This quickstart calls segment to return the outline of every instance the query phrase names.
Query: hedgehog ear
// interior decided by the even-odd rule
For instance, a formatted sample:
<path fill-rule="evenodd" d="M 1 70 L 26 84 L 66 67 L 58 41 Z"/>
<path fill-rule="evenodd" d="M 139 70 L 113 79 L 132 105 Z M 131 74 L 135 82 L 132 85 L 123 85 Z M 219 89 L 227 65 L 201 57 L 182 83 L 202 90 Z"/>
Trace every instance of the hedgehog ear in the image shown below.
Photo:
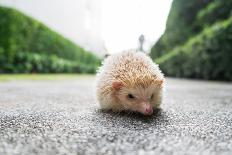
<path fill-rule="evenodd" d="M 158 80 L 155 82 L 156 84 L 161 86 L 161 84 L 162 86 L 164 82 L 163 78 L 162 80 Z"/>
<path fill-rule="evenodd" d="M 122 82 L 115 81 L 113 82 L 112 83 L 112 88 L 116 90 L 122 89 L 120 88 L 123 86 Z"/>

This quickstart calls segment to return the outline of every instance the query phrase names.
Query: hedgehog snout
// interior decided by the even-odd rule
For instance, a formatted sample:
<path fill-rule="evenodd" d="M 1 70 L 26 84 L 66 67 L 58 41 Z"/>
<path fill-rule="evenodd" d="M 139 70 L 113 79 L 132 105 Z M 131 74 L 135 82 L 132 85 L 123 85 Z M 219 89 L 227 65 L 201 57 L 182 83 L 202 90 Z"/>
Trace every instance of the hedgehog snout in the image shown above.
<path fill-rule="evenodd" d="M 145 115 L 152 115 L 153 113 L 153 109 L 152 105 L 148 102 L 141 102 L 140 105 L 139 109 L 137 109 L 139 112 Z"/>
<path fill-rule="evenodd" d="M 145 113 L 149 115 L 153 113 L 153 109 L 150 105 L 149 107 L 147 107 L 145 111 L 147 112 Z"/>
<path fill-rule="evenodd" d="M 153 108 L 150 103 L 145 103 L 143 111 L 144 111 L 143 114 L 145 115 L 149 115 L 153 114 Z"/>

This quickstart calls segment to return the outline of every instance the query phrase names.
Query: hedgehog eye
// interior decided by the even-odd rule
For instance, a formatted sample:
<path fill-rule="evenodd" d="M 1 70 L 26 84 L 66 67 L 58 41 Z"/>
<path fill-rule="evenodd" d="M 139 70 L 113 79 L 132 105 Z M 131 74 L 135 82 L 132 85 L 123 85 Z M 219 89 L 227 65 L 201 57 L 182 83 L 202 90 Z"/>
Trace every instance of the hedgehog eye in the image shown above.
<path fill-rule="evenodd" d="M 132 94 L 128 94 L 127 97 L 130 99 L 135 99 L 135 98 Z"/>
<path fill-rule="evenodd" d="M 152 94 L 150 98 L 151 99 L 153 99 L 154 94 Z"/>

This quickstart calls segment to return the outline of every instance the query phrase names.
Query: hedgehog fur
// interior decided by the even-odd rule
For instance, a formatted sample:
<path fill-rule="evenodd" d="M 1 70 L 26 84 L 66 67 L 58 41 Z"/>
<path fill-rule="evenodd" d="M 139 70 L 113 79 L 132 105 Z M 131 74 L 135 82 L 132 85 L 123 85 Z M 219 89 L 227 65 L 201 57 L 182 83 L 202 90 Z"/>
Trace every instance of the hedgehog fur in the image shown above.
<path fill-rule="evenodd" d="M 96 87 L 96 96 L 101 108 L 103 109 L 117 111 L 128 110 L 135 111 L 143 113 L 144 110 L 140 110 L 141 108 L 140 102 L 143 103 L 149 103 L 154 108 L 158 108 L 162 101 L 163 92 L 164 84 L 164 76 L 157 65 L 146 54 L 132 50 L 124 51 L 121 53 L 114 54 L 109 56 L 103 61 L 102 65 L 97 72 Z"/>

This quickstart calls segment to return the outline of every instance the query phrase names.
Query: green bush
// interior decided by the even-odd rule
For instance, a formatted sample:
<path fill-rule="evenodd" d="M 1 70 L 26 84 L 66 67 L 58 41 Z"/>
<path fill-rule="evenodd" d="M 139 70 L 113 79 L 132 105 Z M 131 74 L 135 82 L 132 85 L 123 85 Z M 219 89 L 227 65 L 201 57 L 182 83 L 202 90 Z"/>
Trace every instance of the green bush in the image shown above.
<path fill-rule="evenodd" d="M 158 41 L 152 48 L 151 50 L 151 54 L 150 54 L 153 59 L 156 59 L 158 55 L 159 56 L 169 53 L 171 50 L 177 46 L 184 44 L 186 40 L 187 40 L 201 31 L 198 26 L 195 22 L 198 13 L 201 9 L 206 7 L 213 0 L 192 0 L 188 1 L 184 0 L 173 0 L 172 6 L 167 20 L 165 33 L 162 36 Z"/>
<path fill-rule="evenodd" d="M 161 68 L 167 75 L 181 77 L 198 78 L 220 80 L 232 80 L 232 44 L 231 46 L 232 38 L 232 18 L 228 19 L 228 20 L 221 22 L 215 24 L 209 28 L 206 28 L 203 32 L 196 36 L 192 38 L 183 46 L 179 46 L 169 53 L 158 59 L 156 59 L 156 62 L 159 63 Z"/>
<path fill-rule="evenodd" d="M 98 66 L 87 66 L 86 64 L 82 64 L 75 61 L 66 60 L 58 57 L 55 55 L 48 56 L 46 55 L 36 53 L 26 52 L 19 52 L 15 57 L 14 62 L 11 64 L 7 64 L 5 70 L 5 72 L 10 73 L 73 73 L 71 72 L 80 73 L 95 73 L 96 67 Z"/>
<path fill-rule="evenodd" d="M 218 22 L 216 21 L 221 21 L 229 18 L 232 14 L 232 1 L 230 0 L 219 0 L 208 4 L 206 8 L 202 9 L 197 15 L 197 18 L 195 22 L 198 26 L 202 28 L 212 25 L 212 24 Z"/>
<path fill-rule="evenodd" d="M 227 80 L 232 80 L 230 59 L 231 59 L 232 48 L 231 39 L 232 31 L 231 33 L 232 0 L 196 0 L 192 1 L 178 0 L 173 0 L 172 6 L 167 20 L 165 32 L 152 48 L 150 55 L 152 59 L 157 61 L 168 77 L 169 76 L 210 79 Z"/>
<path fill-rule="evenodd" d="M 155 46 L 154 45 L 151 49 L 151 51 L 149 55 L 154 59 L 155 59 L 162 56 L 163 55 L 167 53 L 166 50 L 166 48 L 164 44 L 164 40 L 163 39 L 165 38 L 163 34 L 156 43 Z"/>
<path fill-rule="evenodd" d="M 71 42 L 39 22 L 13 9 L 2 7 L 0 7 L 0 63 L 1 65 L 0 72 L 34 72 L 32 71 L 41 72 L 69 72 L 73 71 L 80 72 L 90 72 L 99 65 L 100 61 L 98 57 Z M 69 64 L 69 62 L 75 62 L 81 65 Z M 18 61 L 21 59 L 25 59 L 19 65 Z M 40 61 L 44 63 L 40 64 Z M 68 69 L 69 66 L 72 69 Z M 75 65 L 76 71 L 74 68 Z M 54 67 L 58 67 L 57 69 Z"/>
<path fill-rule="evenodd" d="M 184 0 L 173 0 L 172 6 L 167 20 L 165 33 L 161 37 L 152 48 L 150 55 L 154 60 L 159 56 L 166 54 L 171 51 L 177 46 L 184 44 L 187 40 L 201 32 L 206 26 L 210 26 L 214 23 L 220 21 L 228 19 L 232 14 L 232 0 L 211 0 L 197 1 L 191 0 L 187 2 Z"/>

